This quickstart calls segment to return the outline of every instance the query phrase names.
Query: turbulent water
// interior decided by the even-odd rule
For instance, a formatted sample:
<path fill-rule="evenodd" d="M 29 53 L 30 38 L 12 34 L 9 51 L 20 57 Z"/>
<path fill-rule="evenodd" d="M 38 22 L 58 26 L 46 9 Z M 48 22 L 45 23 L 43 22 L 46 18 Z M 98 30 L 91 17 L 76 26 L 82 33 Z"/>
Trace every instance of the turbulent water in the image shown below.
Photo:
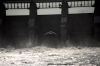
<path fill-rule="evenodd" d="M 5 48 L 0 48 L 0 66 L 58 66 L 56 65 L 61 66 L 99 66 L 100 64 L 100 48 L 94 47 L 83 47 L 85 48 L 79 47 L 75 48 L 75 47 L 55 48 L 49 48 L 41 46 L 41 47 L 25 48 L 19 49 L 11 48 L 11 47 L 4 49 Z"/>

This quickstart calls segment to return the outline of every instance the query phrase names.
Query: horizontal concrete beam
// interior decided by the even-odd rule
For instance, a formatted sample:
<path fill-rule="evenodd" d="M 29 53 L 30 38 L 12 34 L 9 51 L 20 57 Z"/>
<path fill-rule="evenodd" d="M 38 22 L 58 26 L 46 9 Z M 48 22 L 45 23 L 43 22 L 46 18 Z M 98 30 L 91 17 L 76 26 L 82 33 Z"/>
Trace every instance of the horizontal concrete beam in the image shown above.
<path fill-rule="evenodd" d="M 79 7 L 75 8 L 69 8 L 69 14 L 76 14 L 89 13 L 94 13 L 94 8 L 92 7 Z M 29 15 L 29 10 L 27 9 L 10 9 L 6 11 L 6 16 L 16 16 L 25 15 Z M 38 15 L 52 15 L 61 14 L 61 9 L 59 8 L 53 8 L 49 9 L 38 9 L 37 12 Z"/>
<path fill-rule="evenodd" d="M 62 2 L 62 0 L 7 0 L 4 2 L 32 2 L 32 1 L 37 3 L 40 2 Z M 72 1 L 96 1 L 94 0 L 64 0 L 69 2 Z"/>

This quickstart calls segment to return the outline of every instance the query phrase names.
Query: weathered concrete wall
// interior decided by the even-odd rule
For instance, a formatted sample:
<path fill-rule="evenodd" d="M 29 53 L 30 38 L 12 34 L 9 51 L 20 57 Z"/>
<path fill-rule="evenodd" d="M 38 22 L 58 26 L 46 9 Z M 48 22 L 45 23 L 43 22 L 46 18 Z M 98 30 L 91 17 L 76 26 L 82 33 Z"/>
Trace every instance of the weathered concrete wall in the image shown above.
<path fill-rule="evenodd" d="M 8 16 L 10 17 L 6 17 L 6 22 L 5 22 L 3 27 L 4 29 L 4 34 L 6 43 L 8 44 L 12 45 L 11 44 L 15 46 L 20 43 L 25 43 L 28 39 L 28 17 L 26 16 L 16 16 L 12 17 L 14 16 Z M 8 42 L 9 43 L 7 43 L 7 42 Z M 23 46 L 24 46 L 24 45 L 23 44 Z"/>
<path fill-rule="evenodd" d="M 6 18 L 6 22 L 4 23 L 3 30 L 4 30 L 3 35 L 6 39 L 6 43 L 8 41 L 7 45 L 9 43 L 13 45 L 23 44 L 22 45 L 23 47 L 26 43 L 27 44 L 29 38 L 28 31 L 29 33 L 28 25 L 29 17 L 27 16 L 7 16 Z M 78 41 L 82 39 L 91 38 L 89 37 L 94 36 L 91 34 L 93 34 L 92 30 L 93 22 L 92 17 L 93 19 L 93 14 L 70 14 L 68 18 L 68 23 L 67 28 L 69 29 L 65 29 L 68 31 L 68 36 L 70 40 L 74 40 Z M 37 16 L 36 22 L 35 25 L 35 31 L 37 32 L 35 32 L 39 37 L 43 37 L 43 34 L 48 31 L 51 30 L 56 32 L 57 33 L 57 37 L 55 38 L 61 38 L 59 37 L 60 35 L 60 29 L 61 15 L 40 15 L 42 16 Z"/>
<path fill-rule="evenodd" d="M 68 24 L 70 37 L 71 38 L 75 37 L 75 40 L 77 38 L 81 39 L 79 38 L 84 39 L 86 37 L 88 37 L 92 35 L 93 19 L 93 15 L 91 14 L 80 14 L 76 15 L 69 15 L 68 19 L 69 17 L 69 24 L 68 22 L 69 26 Z"/>

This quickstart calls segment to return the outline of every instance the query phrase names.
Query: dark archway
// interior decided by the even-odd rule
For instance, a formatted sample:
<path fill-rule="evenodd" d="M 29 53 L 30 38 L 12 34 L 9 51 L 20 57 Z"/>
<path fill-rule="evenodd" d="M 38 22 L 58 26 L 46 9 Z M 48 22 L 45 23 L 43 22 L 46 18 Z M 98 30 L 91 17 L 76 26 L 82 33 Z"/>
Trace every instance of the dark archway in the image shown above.
<path fill-rule="evenodd" d="M 37 27 L 36 31 L 38 35 L 38 40 L 39 44 L 41 44 L 45 45 L 45 44 L 49 46 L 57 46 L 57 44 L 60 38 L 60 25 L 61 19 L 61 15 L 39 15 L 38 14 L 37 19 L 36 25 Z"/>

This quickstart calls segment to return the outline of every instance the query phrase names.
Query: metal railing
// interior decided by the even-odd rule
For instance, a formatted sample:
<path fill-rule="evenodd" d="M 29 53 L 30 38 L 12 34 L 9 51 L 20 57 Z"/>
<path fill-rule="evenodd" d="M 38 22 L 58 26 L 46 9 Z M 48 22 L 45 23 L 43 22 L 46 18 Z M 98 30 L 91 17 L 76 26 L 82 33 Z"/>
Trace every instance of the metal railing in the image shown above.
<path fill-rule="evenodd" d="M 95 1 L 93 0 L 87 0 L 89 1 L 85 0 L 83 1 L 73 1 L 69 2 L 69 7 L 92 7 L 95 3 Z"/>
<path fill-rule="evenodd" d="M 10 0 L 3 2 L 5 3 L 5 7 L 8 9 L 29 9 L 30 7 L 31 0 L 18 0 L 20 1 L 14 0 L 12 1 Z M 37 8 L 41 9 L 48 8 L 61 8 L 62 3 L 61 0 L 37 0 L 37 3 L 35 0 L 33 1 L 36 2 L 37 6 Z M 95 0 L 69 0 L 65 1 L 67 2 L 70 8 L 75 7 L 93 7 L 94 3 L 95 5 Z"/>
<path fill-rule="evenodd" d="M 26 2 L 28 3 L 19 2 L 21 3 L 13 2 L 7 2 L 9 3 L 5 3 L 5 7 L 8 9 L 29 9 L 30 7 L 30 3 Z"/>
<path fill-rule="evenodd" d="M 62 2 L 63 0 L 4 0 L 3 2 L 32 2 L 32 1 L 37 3 L 44 2 Z M 93 0 L 65 0 L 63 1 L 69 1 L 67 2 L 76 1 L 95 1 Z"/>

